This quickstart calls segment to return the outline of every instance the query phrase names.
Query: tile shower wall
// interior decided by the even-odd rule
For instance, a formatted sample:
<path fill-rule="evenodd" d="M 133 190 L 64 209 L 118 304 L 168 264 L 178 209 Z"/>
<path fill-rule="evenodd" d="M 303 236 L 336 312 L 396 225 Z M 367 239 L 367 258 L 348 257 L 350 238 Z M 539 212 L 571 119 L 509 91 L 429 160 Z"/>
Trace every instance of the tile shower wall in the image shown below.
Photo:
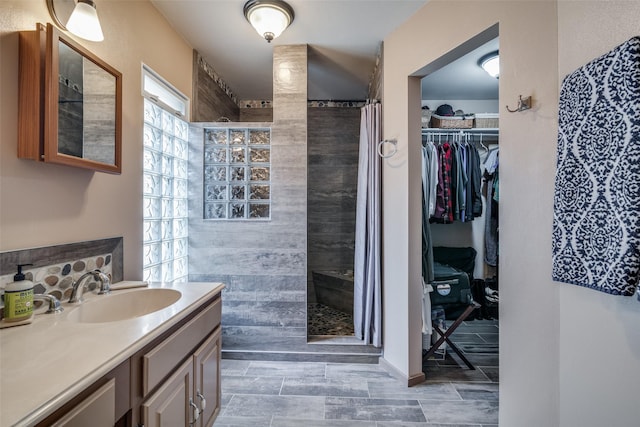
<path fill-rule="evenodd" d="M 306 344 L 307 198 L 307 45 L 274 46 L 274 123 L 233 123 L 224 125 L 242 127 L 271 128 L 271 218 L 267 221 L 212 221 L 203 219 L 203 151 L 204 131 L 211 123 L 191 124 L 190 163 L 189 276 L 192 281 L 205 280 L 221 281 L 227 285 L 223 295 L 223 351 L 232 351 L 259 347 L 259 351 L 280 351 L 288 345 Z"/>
<path fill-rule="evenodd" d="M 353 270 L 355 229 L 357 176 L 359 143 L 360 109 L 355 107 L 308 108 L 308 163 L 309 167 L 308 186 L 308 260 L 309 302 L 315 302 L 311 272 L 319 270 Z"/>
<path fill-rule="evenodd" d="M 244 122 L 273 122 L 273 103 L 268 100 L 243 100 L 239 102 L 240 110 L 239 121 Z"/>
<path fill-rule="evenodd" d="M 239 121 L 244 122 L 269 122 L 273 121 L 273 108 L 269 107 L 261 108 L 247 108 L 241 107 L 239 110 Z"/>
<path fill-rule="evenodd" d="M 195 49 L 193 55 L 193 84 L 194 88 L 192 101 L 193 105 L 192 114 L 192 120 L 196 122 L 211 121 L 217 121 L 224 117 L 235 122 L 239 117 L 239 110 L 236 98 L 230 89 L 222 79 L 216 72 Z"/>

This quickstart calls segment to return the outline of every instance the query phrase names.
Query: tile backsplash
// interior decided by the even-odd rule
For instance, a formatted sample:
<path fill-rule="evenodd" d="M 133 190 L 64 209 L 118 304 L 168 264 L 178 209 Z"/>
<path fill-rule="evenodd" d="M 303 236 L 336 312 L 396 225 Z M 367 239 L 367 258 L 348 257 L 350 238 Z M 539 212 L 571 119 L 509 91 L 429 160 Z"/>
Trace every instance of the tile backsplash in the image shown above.
<path fill-rule="evenodd" d="M 26 279 L 34 282 L 34 293 L 39 294 L 50 294 L 61 300 L 70 296 L 72 284 L 82 276 L 86 272 L 98 269 L 104 273 L 112 279 L 113 255 L 108 253 L 68 261 L 34 268 L 24 267 L 22 271 Z M 17 265 L 15 272 L 11 274 L 7 274 L 0 276 L 0 289 L 4 289 L 7 284 L 13 281 L 13 277 L 17 270 Z M 91 277 L 86 279 L 85 285 L 89 291 L 96 288 L 97 282 Z"/>
<path fill-rule="evenodd" d="M 99 269 L 110 277 L 113 284 L 123 280 L 123 237 L 118 237 L 104 239 L 17 250 L 4 252 L 0 252 L 0 289 L 4 289 L 7 284 L 13 281 L 13 277 L 17 271 L 17 264 L 33 264 L 22 267 L 26 278 L 34 282 L 35 287 L 33 292 L 51 294 L 62 300 L 70 295 L 72 282 L 79 279 L 81 275 L 88 271 Z M 86 279 L 85 286 L 92 290 L 98 285 L 92 277 Z"/>

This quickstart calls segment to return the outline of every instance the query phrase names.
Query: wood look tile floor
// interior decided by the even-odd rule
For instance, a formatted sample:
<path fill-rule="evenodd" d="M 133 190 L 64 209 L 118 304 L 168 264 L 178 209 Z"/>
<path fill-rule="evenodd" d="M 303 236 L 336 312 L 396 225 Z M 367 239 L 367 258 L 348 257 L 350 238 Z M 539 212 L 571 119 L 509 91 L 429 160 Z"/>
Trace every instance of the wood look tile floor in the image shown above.
<path fill-rule="evenodd" d="M 257 361 L 222 359 L 222 407 L 214 427 L 427 427 L 495 427 L 498 423 L 498 324 L 497 320 L 475 320 L 462 324 L 452 338 L 461 347 L 470 361 L 476 365 L 476 370 L 470 370 L 449 350 L 446 360 L 429 360 L 423 368 L 427 379 L 424 383 L 409 388 L 378 365 L 311 362 Z"/>

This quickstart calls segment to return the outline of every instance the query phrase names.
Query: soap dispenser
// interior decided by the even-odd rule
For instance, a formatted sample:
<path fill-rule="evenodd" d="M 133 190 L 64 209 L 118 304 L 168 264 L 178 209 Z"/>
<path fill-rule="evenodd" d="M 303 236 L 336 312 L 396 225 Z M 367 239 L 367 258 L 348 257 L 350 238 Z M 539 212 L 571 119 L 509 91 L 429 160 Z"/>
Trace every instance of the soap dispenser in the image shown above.
<path fill-rule="evenodd" d="M 15 322 L 28 320 L 33 316 L 33 302 L 34 286 L 33 282 L 25 279 L 25 276 L 22 272 L 22 267 L 33 264 L 17 264 L 18 272 L 14 276 L 14 281 L 6 285 L 4 296 L 5 300 L 4 319 L 5 322 Z"/>

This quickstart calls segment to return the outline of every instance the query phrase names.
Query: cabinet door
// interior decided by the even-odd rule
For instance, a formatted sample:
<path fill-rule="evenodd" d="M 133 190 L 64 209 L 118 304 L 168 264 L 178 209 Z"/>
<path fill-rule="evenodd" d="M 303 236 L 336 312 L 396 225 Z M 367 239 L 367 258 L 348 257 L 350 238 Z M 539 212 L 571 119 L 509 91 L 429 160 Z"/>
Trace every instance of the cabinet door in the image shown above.
<path fill-rule="evenodd" d="M 109 381 L 85 399 L 51 426 L 58 427 L 84 427 L 88 426 L 103 427 L 112 427 L 115 422 L 115 379 Z"/>
<path fill-rule="evenodd" d="M 168 372 L 172 371 L 180 361 L 191 355 L 194 348 L 220 324 L 221 308 L 221 300 L 218 299 L 210 305 L 205 307 L 193 318 L 173 333 L 166 339 L 151 350 L 144 354 L 142 361 L 143 371 L 142 395 L 145 396 L 165 379 Z"/>
<path fill-rule="evenodd" d="M 201 420 L 198 426 L 207 427 L 212 426 L 220 407 L 220 369 L 221 347 L 221 330 L 219 327 L 194 353 L 195 376 L 194 391 L 194 400 L 201 411 Z"/>
<path fill-rule="evenodd" d="M 198 418 L 199 414 L 197 408 L 192 400 L 193 378 L 193 361 L 190 357 L 177 371 L 162 384 L 158 390 L 154 393 L 142 404 L 141 417 L 142 424 L 146 427 L 172 427 L 189 426 Z"/>

